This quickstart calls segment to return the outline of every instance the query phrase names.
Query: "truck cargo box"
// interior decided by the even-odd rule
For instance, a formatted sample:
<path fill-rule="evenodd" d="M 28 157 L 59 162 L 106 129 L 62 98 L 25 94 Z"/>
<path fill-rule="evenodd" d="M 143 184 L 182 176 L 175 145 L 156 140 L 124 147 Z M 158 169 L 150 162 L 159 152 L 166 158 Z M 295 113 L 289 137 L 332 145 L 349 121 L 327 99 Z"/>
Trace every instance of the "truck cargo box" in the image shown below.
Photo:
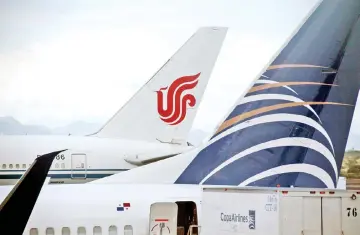
<path fill-rule="evenodd" d="M 355 191 L 337 190 L 302 189 L 292 188 L 257 188 L 249 187 L 245 188 L 233 187 L 227 188 L 221 187 L 207 187 L 203 189 L 201 234 L 208 235 L 246 234 L 271 235 L 352 235 L 359 234 L 360 228 L 360 220 L 358 208 L 360 207 L 359 192 Z"/>

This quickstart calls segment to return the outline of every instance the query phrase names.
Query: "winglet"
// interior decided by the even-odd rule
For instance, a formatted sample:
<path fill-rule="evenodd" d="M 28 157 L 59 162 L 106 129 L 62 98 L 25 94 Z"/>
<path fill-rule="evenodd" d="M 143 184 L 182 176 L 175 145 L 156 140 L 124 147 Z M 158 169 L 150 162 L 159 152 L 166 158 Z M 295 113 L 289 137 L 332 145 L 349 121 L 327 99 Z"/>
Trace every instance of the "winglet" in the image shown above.
<path fill-rule="evenodd" d="M 34 162 L 25 173 L 0 205 L 0 230 L 2 234 L 22 235 L 27 223 L 45 180 L 52 163 L 54 159 L 57 155 L 66 150 L 62 150 L 46 154 L 36 158 Z"/>

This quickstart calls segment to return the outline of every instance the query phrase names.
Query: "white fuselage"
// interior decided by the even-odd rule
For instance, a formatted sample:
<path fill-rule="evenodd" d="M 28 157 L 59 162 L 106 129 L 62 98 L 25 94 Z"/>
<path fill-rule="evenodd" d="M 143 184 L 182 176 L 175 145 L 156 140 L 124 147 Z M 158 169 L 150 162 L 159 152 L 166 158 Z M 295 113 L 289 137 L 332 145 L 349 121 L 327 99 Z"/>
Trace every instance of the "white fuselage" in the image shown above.
<path fill-rule="evenodd" d="M 51 178 L 50 183 L 82 183 L 87 182 L 137 167 L 133 163 L 140 157 L 155 156 L 165 156 L 171 154 L 177 154 L 191 148 L 187 146 L 123 139 L 104 138 L 85 136 L 0 136 L 0 185 L 15 184 L 28 167 L 32 164 L 35 158 L 40 155 L 59 150 L 69 149 L 56 157 L 49 172 Z"/>
<path fill-rule="evenodd" d="M 63 229 L 69 229 L 72 234 L 77 234 L 78 228 L 86 228 L 86 234 L 92 234 L 94 227 L 96 226 L 101 228 L 103 234 L 108 234 L 109 228 L 115 226 L 117 230 L 117 234 L 124 234 L 124 227 L 128 225 L 132 226 L 134 235 L 142 235 L 149 234 L 149 222 L 150 208 L 153 203 L 166 202 L 193 201 L 196 205 L 197 211 L 200 212 L 202 190 L 200 186 L 194 185 L 127 185 L 110 184 L 98 185 L 81 184 L 73 185 L 45 185 L 42 190 L 36 203 L 23 234 L 31 234 L 30 229 L 37 229 L 39 235 L 46 234 L 46 228 L 54 229 L 55 234 L 62 234 Z M 10 191 L 13 186 L 0 186 L 0 197 L 2 201 Z M 124 202 L 132 204 L 127 210 L 122 211 L 118 211 L 117 207 Z M 197 217 L 200 225 L 201 215 L 198 214 Z"/>

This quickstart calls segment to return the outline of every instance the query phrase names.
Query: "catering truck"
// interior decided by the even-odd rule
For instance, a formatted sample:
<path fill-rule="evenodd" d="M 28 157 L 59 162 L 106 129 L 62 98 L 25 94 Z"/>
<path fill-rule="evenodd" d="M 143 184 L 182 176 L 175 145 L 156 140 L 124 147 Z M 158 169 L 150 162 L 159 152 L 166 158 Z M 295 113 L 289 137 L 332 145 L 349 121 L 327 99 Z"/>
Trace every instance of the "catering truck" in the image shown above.
<path fill-rule="evenodd" d="M 177 197 L 169 200 L 157 200 L 145 202 L 150 208 L 149 235 L 158 235 L 162 234 L 175 235 L 194 235 L 225 234 L 262 234 L 266 232 L 272 234 L 289 234 L 300 230 L 299 235 L 339 234 L 333 231 L 341 231 L 341 235 L 352 227 L 349 223 L 358 219 L 357 197 L 360 196 L 360 191 L 346 191 L 346 183 L 335 190 L 322 190 L 316 189 L 247 187 L 203 186 L 199 187 L 194 184 L 189 197 L 188 184 L 185 188 L 181 185 L 169 185 L 168 191 L 176 192 Z M 340 215 L 344 210 L 349 216 L 344 219 Z"/>
<path fill-rule="evenodd" d="M 204 187 L 203 192 L 201 206 L 201 211 L 202 217 L 200 235 L 232 235 L 237 234 L 268 235 L 358 235 L 360 231 L 360 192 L 356 191 L 318 189 L 292 188 L 287 188 L 225 187 Z"/>

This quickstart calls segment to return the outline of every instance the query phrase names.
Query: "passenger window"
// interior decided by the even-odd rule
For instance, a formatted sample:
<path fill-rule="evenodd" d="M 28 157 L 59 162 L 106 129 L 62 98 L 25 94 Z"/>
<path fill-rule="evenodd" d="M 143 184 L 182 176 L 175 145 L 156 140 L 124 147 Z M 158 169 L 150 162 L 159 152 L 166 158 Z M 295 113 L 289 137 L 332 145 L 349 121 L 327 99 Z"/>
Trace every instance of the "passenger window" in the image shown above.
<path fill-rule="evenodd" d="M 70 228 L 68 227 L 63 227 L 62 230 L 62 235 L 70 235 Z"/>
<path fill-rule="evenodd" d="M 131 225 L 125 225 L 124 228 L 124 235 L 133 235 L 133 229 Z"/>
<path fill-rule="evenodd" d="M 54 235 L 55 233 L 53 228 L 47 228 L 46 231 L 46 235 Z"/>
<path fill-rule="evenodd" d="M 117 231 L 117 227 L 113 225 L 109 227 L 109 235 L 117 235 L 118 234 Z"/>
<path fill-rule="evenodd" d="M 9 168 L 12 169 L 13 167 L 12 163 L 11 165 L 10 163 Z"/>
<path fill-rule="evenodd" d="M 20 165 L 18 164 L 16 164 L 16 168 L 19 169 L 20 167 Z"/>
<path fill-rule="evenodd" d="M 59 168 L 59 164 L 57 162 L 55 165 L 55 168 Z"/>
<path fill-rule="evenodd" d="M 95 226 L 93 229 L 93 235 L 102 235 L 102 231 L 100 226 Z"/>
<path fill-rule="evenodd" d="M 78 227 L 77 232 L 78 235 L 86 235 L 86 231 L 85 227 Z"/>
<path fill-rule="evenodd" d="M 3 164 L 2 167 L 2 169 L 6 169 L 6 164 Z"/>
<path fill-rule="evenodd" d="M 61 163 L 61 168 L 64 169 L 65 167 L 65 163 Z"/>
<path fill-rule="evenodd" d="M 26 164 L 22 164 L 22 168 L 25 169 L 26 168 Z"/>
<path fill-rule="evenodd" d="M 34 228 L 30 229 L 30 235 L 38 235 L 38 229 L 37 228 Z"/>

